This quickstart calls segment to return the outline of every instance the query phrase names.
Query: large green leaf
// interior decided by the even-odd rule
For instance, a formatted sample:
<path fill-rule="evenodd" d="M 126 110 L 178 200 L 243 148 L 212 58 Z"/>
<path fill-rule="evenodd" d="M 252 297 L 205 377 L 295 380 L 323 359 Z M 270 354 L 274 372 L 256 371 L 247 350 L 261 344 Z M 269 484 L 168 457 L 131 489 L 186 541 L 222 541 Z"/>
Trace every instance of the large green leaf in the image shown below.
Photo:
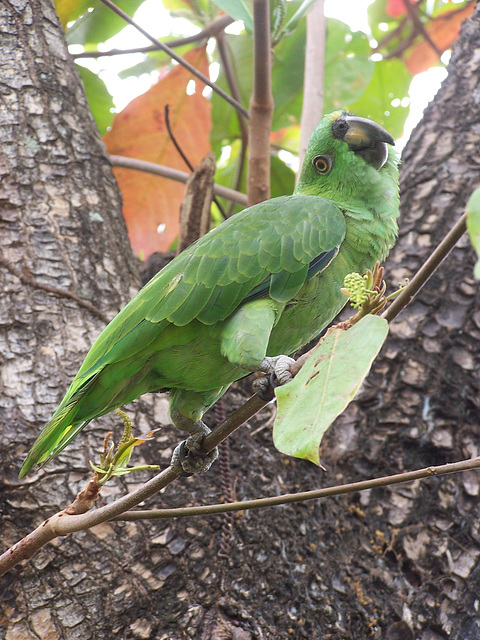
<path fill-rule="evenodd" d="M 474 268 L 474 275 L 476 279 L 480 279 L 480 187 L 473 192 L 468 202 L 466 210 L 467 212 L 467 227 L 471 242 L 479 258 Z"/>
<path fill-rule="evenodd" d="M 348 26 L 341 21 L 332 19 L 327 21 L 327 37 L 325 59 L 324 94 L 324 113 L 344 108 L 362 96 L 371 82 L 374 71 L 374 64 L 369 58 L 371 51 L 367 36 L 362 31 L 352 32 Z"/>
<path fill-rule="evenodd" d="M 407 96 L 412 77 L 402 62 L 396 59 L 381 60 L 374 63 L 374 70 L 372 79 L 366 90 L 361 97 L 354 102 L 349 102 L 348 108 L 357 115 L 369 118 L 385 127 L 395 139 L 402 135 L 405 121 L 409 111 L 409 106 L 392 106 L 392 100 L 400 101 Z"/>
<path fill-rule="evenodd" d="M 273 437 L 276 448 L 289 455 L 309 460 L 319 465 L 319 445 L 327 429 L 354 398 L 371 367 L 373 361 L 383 344 L 388 334 L 388 322 L 379 316 L 368 315 L 347 331 L 335 330 L 318 346 L 293 380 L 289 383 L 276 389 L 278 404 L 277 414 L 273 430 Z"/>
<path fill-rule="evenodd" d="M 106 132 L 113 119 L 113 110 L 114 106 L 112 98 L 104 83 L 97 75 L 81 65 L 76 65 L 84 86 L 89 105 L 100 133 L 102 135 Z"/>

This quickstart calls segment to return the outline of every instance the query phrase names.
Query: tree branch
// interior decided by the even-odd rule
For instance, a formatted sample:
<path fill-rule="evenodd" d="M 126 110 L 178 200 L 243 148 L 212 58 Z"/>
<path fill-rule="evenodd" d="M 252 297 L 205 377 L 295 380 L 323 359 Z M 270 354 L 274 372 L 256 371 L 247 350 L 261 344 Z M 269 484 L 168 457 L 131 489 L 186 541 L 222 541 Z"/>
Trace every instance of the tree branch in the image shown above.
<path fill-rule="evenodd" d="M 123 156 L 111 155 L 110 159 L 112 166 L 150 173 L 156 175 L 180 182 L 186 183 L 191 174 L 184 172 L 165 166 L 149 162 Z M 214 194 L 245 206 L 247 205 L 247 197 L 243 194 L 239 192 L 220 185 L 214 185 Z"/>
<path fill-rule="evenodd" d="M 271 87 L 271 49 L 269 5 L 268 0 L 253 0 L 254 31 L 254 83 L 250 104 L 249 151 L 249 164 L 247 182 L 247 192 L 249 206 L 268 199 L 270 195 L 270 136 L 273 107 L 273 99 Z"/>
<path fill-rule="evenodd" d="M 133 26 L 149 40 L 159 49 L 163 51 L 189 71 L 197 78 L 208 86 L 247 118 L 249 117 L 247 110 L 240 104 L 189 63 L 175 53 L 171 48 L 152 36 L 135 22 L 132 18 L 117 6 L 110 0 L 101 0 L 101 2 L 110 8 L 127 22 Z"/>

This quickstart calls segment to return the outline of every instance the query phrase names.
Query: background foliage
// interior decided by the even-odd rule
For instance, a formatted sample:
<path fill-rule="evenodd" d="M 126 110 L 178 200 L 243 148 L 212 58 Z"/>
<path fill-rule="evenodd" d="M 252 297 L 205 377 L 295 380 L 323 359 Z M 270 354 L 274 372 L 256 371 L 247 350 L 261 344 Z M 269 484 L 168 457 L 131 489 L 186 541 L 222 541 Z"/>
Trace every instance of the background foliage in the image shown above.
<path fill-rule="evenodd" d="M 210 89 L 205 87 L 163 53 L 150 46 L 139 48 L 143 57 L 118 73 L 125 83 L 135 78 L 150 86 L 143 96 L 134 98 L 120 114 L 114 114 L 114 103 L 103 80 L 104 74 L 97 74 L 82 65 L 96 66 L 85 55 L 95 56 L 111 47 L 107 41 L 125 29 L 125 22 L 98 0 L 57 0 L 56 7 L 66 31 L 67 39 L 77 57 L 78 66 L 96 122 L 110 153 L 142 159 L 184 170 L 188 169 L 172 145 L 164 121 L 164 105 L 169 105 L 173 130 L 191 163 L 196 165 L 211 147 L 217 158 L 216 182 L 244 192 L 246 177 L 246 149 L 245 128 L 234 108 Z M 324 112 L 345 108 L 383 124 L 396 138 L 401 136 L 409 109 L 408 92 L 413 75 L 442 64 L 441 57 L 457 37 L 461 22 L 472 12 L 473 2 L 442 0 L 374 0 L 368 7 L 369 32 L 353 31 L 348 25 L 336 19 L 327 19 L 324 79 Z M 252 89 L 253 68 L 251 0 L 163 0 L 163 6 L 172 29 L 171 36 L 159 38 L 175 47 L 176 52 L 212 78 L 224 90 L 237 96 L 247 109 Z M 272 150 L 271 196 L 291 193 L 294 187 L 294 154 L 298 148 L 303 97 L 306 19 L 312 0 L 271 0 L 272 43 L 272 86 L 275 103 L 271 138 Z M 134 252 L 144 259 L 155 251 L 165 251 L 172 247 L 178 234 L 178 213 L 185 186 L 168 180 L 122 169 L 115 169 L 124 199 L 124 211 Z M 211 37 L 200 35 L 225 12 L 231 16 L 233 24 Z M 131 16 L 142 6 L 142 0 L 119 0 L 117 5 Z M 153 18 L 148 32 L 156 38 L 164 26 Z M 235 211 L 232 205 L 225 203 L 227 214 Z M 222 220 L 219 212 L 214 210 L 216 221 Z M 128 31 L 122 42 L 128 43 Z"/>

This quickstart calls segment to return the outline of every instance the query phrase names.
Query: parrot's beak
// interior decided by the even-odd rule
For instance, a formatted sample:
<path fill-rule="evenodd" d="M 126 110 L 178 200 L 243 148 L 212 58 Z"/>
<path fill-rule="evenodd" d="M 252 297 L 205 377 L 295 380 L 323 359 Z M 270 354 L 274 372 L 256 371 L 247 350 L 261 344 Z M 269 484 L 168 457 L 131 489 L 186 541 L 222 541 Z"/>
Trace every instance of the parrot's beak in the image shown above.
<path fill-rule="evenodd" d="M 375 122 L 365 118 L 343 114 L 332 124 L 333 136 L 346 142 L 354 153 L 360 156 L 369 164 L 378 170 L 386 163 L 388 156 L 388 151 L 387 144 L 394 145 L 395 143 L 393 138 L 388 132 Z"/>

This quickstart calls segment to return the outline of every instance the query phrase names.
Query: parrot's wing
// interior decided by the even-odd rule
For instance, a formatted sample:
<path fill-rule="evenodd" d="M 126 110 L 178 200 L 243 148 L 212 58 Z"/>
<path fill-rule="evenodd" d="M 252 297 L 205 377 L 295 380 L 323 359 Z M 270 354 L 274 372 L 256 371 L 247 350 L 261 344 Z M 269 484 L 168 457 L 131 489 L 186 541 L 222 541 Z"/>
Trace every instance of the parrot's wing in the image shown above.
<path fill-rule="evenodd" d="M 280 302 L 287 302 L 295 296 L 306 281 L 325 266 L 333 258 L 345 235 L 345 219 L 339 208 L 330 201 L 320 197 L 295 195 L 276 198 L 255 205 L 234 216 L 193 244 L 157 274 L 116 317 L 101 334 L 87 356 L 77 376 L 88 371 L 90 375 L 107 363 L 129 357 L 155 339 L 167 323 L 183 326 L 196 319 L 205 324 L 212 325 L 227 318 L 246 299 L 266 294 Z"/>

